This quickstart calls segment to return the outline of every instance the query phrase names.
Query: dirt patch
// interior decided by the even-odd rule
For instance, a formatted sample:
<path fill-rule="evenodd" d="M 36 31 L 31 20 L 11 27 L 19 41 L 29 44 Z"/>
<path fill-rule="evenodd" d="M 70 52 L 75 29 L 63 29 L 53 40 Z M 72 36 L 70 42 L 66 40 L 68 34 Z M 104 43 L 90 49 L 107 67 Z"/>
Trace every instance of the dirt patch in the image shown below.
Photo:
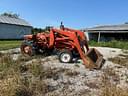
<path fill-rule="evenodd" d="M 68 64 L 69 63 L 65 64 L 59 62 L 56 56 L 50 56 L 46 57 L 42 56 L 29 57 L 25 57 L 20 54 L 17 54 L 17 59 L 11 59 L 13 58 L 13 54 L 7 53 L 0 53 L 0 88 L 1 86 L 0 92 L 1 96 L 68 96 L 119 96 L 127 96 L 127 90 L 123 89 L 126 84 L 126 88 L 128 83 L 126 81 L 128 77 L 127 67 L 124 68 L 123 66 L 127 66 L 128 63 L 127 58 L 128 60 L 128 55 L 125 53 L 121 53 L 121 51 L 120 50 L 112 49 L 112 51 L 109 49 L 102 48 L 101 53 L 103 53 L 105 57 L 106 61 L 104 65 L 101 70 L 91 70 L 86 69 L 84 65 L 78 63 Z M 121 64 L 121 68 L 117 68 L 116 66 L 117 64 Z M 110 56 L 115 57 L 113 58 L 109 58 Z M 122 88 L 122 89 L 119 89 L 119 87 Z"/>
<path fill-rule="evenodd" d="M 108 58 L 108 60 L 114 62 L 112 63 L 118 64 L 122 66 L 124 66 L 128 68 L 128 55 L 120 54 L 117 56 L 112 58 Z"/>
<path fill-rule="evenodd" d="M 112 83 L 110 79 L 107 78 L 109 78 L 108 74 L 104 73 L 103 78 L 102 76 L 102 81 L 101 94 L 98 96 L 128 96 L 128 92 L 127 94 L 128 91 L 128 88 L 121 88 L 117 86 L 117 84 Z"/>
<path fill-rule="evenodd" d="M 99 87 L 97 84 L 97 82 L 89 82 L 85 81 L 85 85 L 89 87 L 90 88 L 94 89 L 98 89 Z"/>
<path fill-rule="evenodd" d="M 80 72 L 69 70 L 68 69 L 65 73 L 66 75 L 71 76 L 76 76 L 80 74 Z"/>

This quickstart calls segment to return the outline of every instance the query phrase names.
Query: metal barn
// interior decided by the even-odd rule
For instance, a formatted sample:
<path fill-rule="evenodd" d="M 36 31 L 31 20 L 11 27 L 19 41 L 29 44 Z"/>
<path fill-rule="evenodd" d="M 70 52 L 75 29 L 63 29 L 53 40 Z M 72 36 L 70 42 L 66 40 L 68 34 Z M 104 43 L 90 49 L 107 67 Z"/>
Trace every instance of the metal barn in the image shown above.
<path fill-rule="evenodd" d="M 126 22 L 125 24 L 115 25 L 111 25 L 99 26 L 91 28 L 84 29 L 81 31 L 88 32 L 89 40 L 94 40 L 99 42 L 100 41 L 104 41 L 119 40 L 128 40 L 128 25 Z"/>
<path fill-rule="evenodd" d="M 23 37 L 23 35 L 27 34 L 31 34 L 32 27 L 29 23 L 22 19 L 13 17 L 5 16 L 0 16 L 0 39 L 22 39 Z"/>

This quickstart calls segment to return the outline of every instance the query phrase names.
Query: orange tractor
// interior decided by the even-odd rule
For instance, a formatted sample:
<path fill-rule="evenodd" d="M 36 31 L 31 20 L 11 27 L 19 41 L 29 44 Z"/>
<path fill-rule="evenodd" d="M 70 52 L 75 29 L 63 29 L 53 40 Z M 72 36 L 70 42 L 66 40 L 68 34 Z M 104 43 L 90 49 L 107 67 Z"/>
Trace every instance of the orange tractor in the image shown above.
<path fill-rule="evenodd" d="M 43 33 L 38 33 L 34 35 L 25 35 L 24 37 L 24 41 L 21 46 L 21 52 L 24 54 L 30 55 L 31 56 L 35 54 L 36 53 L 46 52 L 52 53 L 53 50 L 55 50 L 57 51 L 60 62 L 67 63 L 72 62 L 74 57 L 80 57 L 83 61 L 86 67 L 91 69 L 94 68 L 100 68 L 103 63 L 103 59 L 104 60 L 102 55 L 99 51 L 94 48 L 89 49 L 89 48 L 86 36 L 85 36 L 84 32 L 77 30 L 66 28 L 61 24 L 60 29 L 54 28 L 50 28 L 49 33 L 41 32 Z"/>

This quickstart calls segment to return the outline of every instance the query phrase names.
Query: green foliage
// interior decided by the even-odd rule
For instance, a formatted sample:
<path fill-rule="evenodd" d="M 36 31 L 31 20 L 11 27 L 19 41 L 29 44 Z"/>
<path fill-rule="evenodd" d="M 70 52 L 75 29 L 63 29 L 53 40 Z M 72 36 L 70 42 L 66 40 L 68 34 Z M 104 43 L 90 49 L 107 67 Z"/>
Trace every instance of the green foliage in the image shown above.
<path fill-rule="evenodd" d="M 44 28 L 33 28 L 32 30 L 32 34 L 35 34 L 43 32 L 48 33 L 49 33 L 50 28 L 53 28 L 51 26 L 47 26 Z"/>
<path fill-rule="evenodd" d="M 33 28 L 32 30 L 32 34 L 40 33 L 46 31 L 44 29 L 40 28 Z"/>
<path fill-rule="evenodd" d="M 19 15 L 15 13 L 5 12 L 0 15 L 2 16 L 6 16 L 14 18 L 19 18 Z"/>
<path fill-rule="evenodd" d="M 21 43 L 21 41 L 19 40 L 9 40 L 11 41 L 7 40 L 0 40 L 0 50 L 5 50 L 15 48 L 20 47 Z"/>
<path fill-rule="evenodd" d="M 128 49 L 128 42 L 126 41 L 120 41 L 112 40 L 114 41 L 104 42 L 99 42 L 93 41 L 89 41 L 89 45 L 91 46 L 95 46 L 98 47 L 96 46 L 103 47 L 108 47 L 117 48 L 124 49 Z"/>

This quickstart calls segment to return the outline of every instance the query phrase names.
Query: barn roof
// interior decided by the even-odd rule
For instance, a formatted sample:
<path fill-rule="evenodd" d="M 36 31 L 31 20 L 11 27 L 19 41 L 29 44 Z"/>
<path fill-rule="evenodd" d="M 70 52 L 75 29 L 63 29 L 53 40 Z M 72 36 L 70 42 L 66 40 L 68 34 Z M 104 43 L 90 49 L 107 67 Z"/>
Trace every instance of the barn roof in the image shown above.
<path fill-rule="evenodd" d="M 119 25 L 109 25 L 99 26 L 91 28 L 87 28 L 87 30 L 92 30 L 96 31 L 94 30 L 98 31 L 96 30 L 105 31 L 103 30 L 109 31 L 110 29 L 110 31 L 114 30 L 112 31 L 118 30 L 116 31 L 121 30 L 128 30 L 128 24 L 121 24 Z"/>
<path fill-rule="evenodd" d="M 94 31 L 92 32 L 97 31 L 95 32 L 100 31 L 128 31 L 128 23 L 124 23 L 126 24 L 114 25 L 106 25 L 98 26 L 90 28 L 85 28 L 80 30 L 85 31 L 91 32 Z"/>
<path fill-rule="evenodd" d="M 11 17 L 5 16 L 0 16 L 0 23 L 11 24 L 18 25 L 27 26 L 31 26 L 28 22 L 23 19 Z"/>

